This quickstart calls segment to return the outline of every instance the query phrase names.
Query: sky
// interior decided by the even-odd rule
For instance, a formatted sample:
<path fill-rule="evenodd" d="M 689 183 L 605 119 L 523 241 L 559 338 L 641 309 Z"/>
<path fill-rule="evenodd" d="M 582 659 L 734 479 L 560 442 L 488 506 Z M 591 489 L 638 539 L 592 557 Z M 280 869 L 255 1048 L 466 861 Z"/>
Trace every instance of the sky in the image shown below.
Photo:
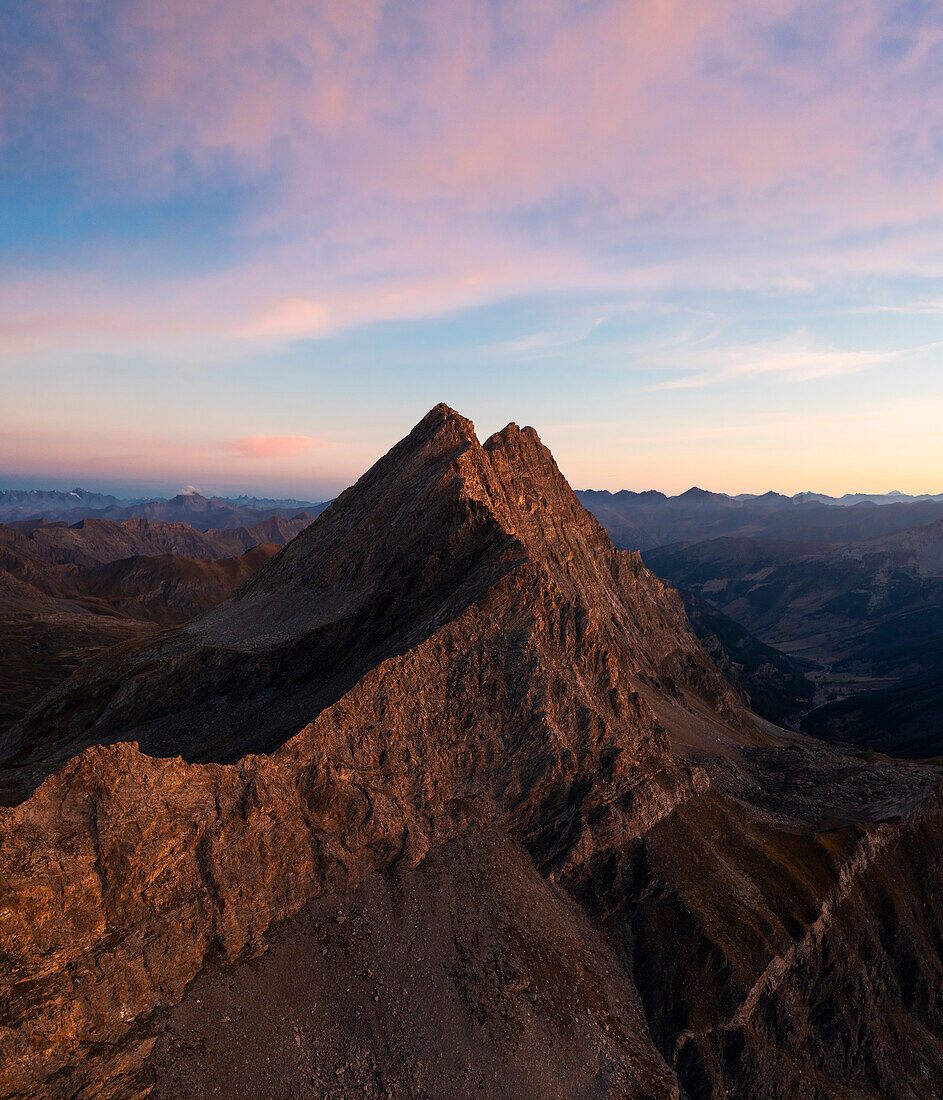
<path fill-rule="evenodd" d="M 5 0 L 0 10 L 0 485 L 170 492 L 181 486 L 327 499 L 355 479 L 440 400 L 473 419 L 482 439 L 511 420 L 534 425 L 574 487 L 750 492 L 943 491 L 943 7 L 928 0 L 286 0 Z"/>

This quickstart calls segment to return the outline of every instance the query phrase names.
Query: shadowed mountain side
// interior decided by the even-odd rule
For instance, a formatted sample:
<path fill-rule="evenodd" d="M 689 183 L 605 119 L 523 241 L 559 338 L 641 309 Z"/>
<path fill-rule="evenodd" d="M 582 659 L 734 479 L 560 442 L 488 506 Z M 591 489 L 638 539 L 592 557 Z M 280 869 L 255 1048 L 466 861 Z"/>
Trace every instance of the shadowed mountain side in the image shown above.
<path fill-rule="evenodd" d="M 899 824 L 808 837 L 768 828 L 739 806 L 691 800 L 623 850 L 618 885 L 586 908 L 598 915 L 631 961 L 635 983 L 647 1010 L 652 1036 L 676 1073 L 686 1097 L 732 1097 L 741 1100 L 883 1100 L 890 1097 L 935 1098 L 943 1086 L 943 1043 L 939 1040 L 943 1006 L 943 973 L 939 945 L 943 931 L 943 866 L 938 855 L 943 834 L 943 809 L 938 795 Z"/>
<path fill-rule="evenodd" d="M 680 590 L 680 595 L 686 612 L 696 635 L 715 664 L 733 682 L 742 688 L 753 711 L 778 725 L 797 729 L 798 718 L 812 707 L 817 685 L 808 676 L 819 667 L 813 662 L 789 656 L 779 650 L 764 644 L 744 627 L 721 612 L 706 600 L 687 590 Z"/>
<path fill-rule="evenodd" d="M 227 598 L 275 555 L 279 549 L 272 544 L 262 543 L 238 557 L 204 560 L 183 558 L 172 555 L 138 556 L 99 565 L 86 571 L 81 579 L 78 597 L 102 601 L 117 613 L 152 622 L 160 626 L 175 626 L 186 622 L 214 607 Z"/>
<path fill-rule="evenodd" d="M 86 662 L 104 650 L 150 636 L 156 630 L 152 623 L 96 614 L 55 613 L 24 617 L 20 615 L 0 616 L 0 741 L 7 752 L 12 746 L 7 740 L 11 727 L 51 689 L 62 683 Z M 17 797 L 4 788 L 3 769 L 0 765 L 0 804 L 6 804 Z"/>
<path fill-rule="evenodd" d="M 905 680 L 894 686 L 877 691 L 863 692 L 846 699 L 822 705 L 804 717 L 802 724 L 803 730 L 816 737 L 869 747 L 888 747 L 898 754 L 920 759 L 940 756 L 943 751 L 943 654 L 940 654 L 930 675 Z"/>
<path fill-rule="evenodd" d="M 0 731 L 6 730 L 48 691 L 75 671 L 86 659 L 111 646 L 152 635 L 156 626 L 179 625 L 225 598 L 279 547 L 286 544 L 308 524 L 309 516 L 290 520 L 273 516 L 253 526 L 201 533 L 191 526 L 134 519 L 119 523 L 97 519 L 68 523 L 27 522 L 0 526 Z M 231 558 L 231 563 L 204 567 L 200 562 Z M 261 544 L 272 545 L 272 551 L 254 551 Z"/>
<path fill-rule="evenodd" d="M 4 758 L 6 798 L 22 797 L 48 772 L 91 743 L 133 739 L 153 755 L 181 754 L 190 761 L 233 761 L 246 752 L 270 751 L 344 694 L 373 666 L 420 643 L 508 578 L 520 574 L 520 586 L 537 584 L 540 598 L 547 583 L 567 607 L 567 636 L 597 638 L 621 653 L 622 683 L 659 683 L 661 691 L 705 693 L 735 724 L 745 722 L 735 695 L 697 644 L 676 595 L 664 589 L 636 557 L 615 550 L 602 528 L 579 504 L 534 431 L 510 426 L 481 446 L 469 421 L 440 405 L 235 596 L 185 632 L 152 645 L 125 648 L 83 668 L 76 678 L 48 697 L 13 732 Z"/>

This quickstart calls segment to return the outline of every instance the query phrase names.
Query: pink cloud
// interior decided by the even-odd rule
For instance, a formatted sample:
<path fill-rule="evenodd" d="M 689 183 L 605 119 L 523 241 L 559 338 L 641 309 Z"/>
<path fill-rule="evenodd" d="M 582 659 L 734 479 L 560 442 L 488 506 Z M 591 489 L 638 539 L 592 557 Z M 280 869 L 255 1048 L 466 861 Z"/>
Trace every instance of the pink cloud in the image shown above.
<path fill-rule="evenodd" d="M 374 1 L 267 4 L 254 0 L 208 0 L 200 5 L 132 0 L 118 8 L 113 41 L 134 64 L 107 68 L 63 10 L 56 21 L 77 71 L 76 93 L 95 132 L 89 153 L 122 168 L 145 165 L 147 180 L 170 185 L 181 152 L 198 159 L 226 156 L 248 169 L 290 166 L 272 218 L 344 219 L 331 227 L 346 234 L 348 217 L 367 203 L 382 204 L 382 225 L 397 224 L 389 203 L 460 202 L 467 213 L 501 204 L 538 202 L 563 187 L 605 188 L 623 213 L 693 199 L 701 205 L 737 197 L 756 201 L 759 192 L 808 185 L 825 170 L 837 184 L 863 167 L 881 165 L 903 133 L 931 135 L 941 113 L 923 97 L 918 78 L 933 70 L 941 44 L 935 28 L 915 27 L 907 38 L 881 0 L 842 0 L 817 14 L 797 0 L 768 0 L 761 7 L 743 0 L 619 0 L 579 6 L 554 0 L 519 0 L 501 7 L 501 31 L 486 6 L 467 0 L 414 5 L 407 22 L 394 5 Z M 776 50 L 771 34 L 780 22 L 830 23 L 831 43 L 825 58 Z M 893 30 L 910 44 L 895 61 L 878 55 L 884 37 Z"/>
<path fill-rule="evenodd" d="M 231 441 L 223 444 L 224 449 L 243 457 L 257 459 L 283 458 L 314 450 L 334 447 L 338 444 L 307 436 L 287 435 L 282 436 L 264 435 L 256 435 Z"/>
<path fill-rule="evenodd" d="M 117 430 L 104 423 L 93 429 L 83 429 L 68 423 L 25 426 L 10 431 L 0 428 L 0 469 L 5 475 L 32 479 L 38 484 L 123 479 L 128 483 L 161 482 L 178 486 L 192 481 L 208 493 L 228 487 L 242 491 L 254 487 L 299 494 L 307 500 L 333 494 L 359 476 L 373 458 L 348 447 L 303 436 L 255 436 L 223 443 L 198 437 L 196 432 L 183 429 L 177 434 L 156 434 L 147 430 Z M 259 459 L 272 458 L 272 462 L 236 463 L 233 456 Z M 275 449 L 264 449 L 274 439 Z"/>
<path fill-rule="evenodd" d="M 495 8 L 468 0 L 398 6 L 373 0 L 151 2 L 130 0 L 118 7 L 106 42 L 128 64 L 116 64 L 67 4 L 51 8 L 59 55 L 34 59 L 44 87 L 66 86 L 49 69 L 65 72 L 92 183 L 113 191 L 115 175 L 131 193 L 174 192 L 181 172 L 226 170 L 242 183 L 264 175 L 265 193 L 233 230 L 235 261 L 210 275 L 170 274 L 156 299 L 138 300 L 117 275 L 90 293 L 86 271 L 76 271 L 70 288 L 31 286 L 36 331 L 14 333 L 0 315 L 0 339 L 7 347 L 72 342 L 87 331 L 89 344 L 152 343 L 168 333 L 266 341 L 321 335 L 366 321 L 432 314 L 521 292 L 717 288 L 890 274 L 940 276 L 943 233 L 931 224 L 905 241 L 885 229 L 939 218 L 942 169 L 935 142 L 943 123 L 943 32 L 933 24 L 905 28 L 882 0 L 839 0 L 818 10 L 798 0 L 611 0 L 579 5 L 565 0 L 516 0 Z M 819 32 L 823 52 L 782 49 L 775 33 L 783 24 Z M 892 32 L 898 45 L 893 55 L 882 47 Z"/>

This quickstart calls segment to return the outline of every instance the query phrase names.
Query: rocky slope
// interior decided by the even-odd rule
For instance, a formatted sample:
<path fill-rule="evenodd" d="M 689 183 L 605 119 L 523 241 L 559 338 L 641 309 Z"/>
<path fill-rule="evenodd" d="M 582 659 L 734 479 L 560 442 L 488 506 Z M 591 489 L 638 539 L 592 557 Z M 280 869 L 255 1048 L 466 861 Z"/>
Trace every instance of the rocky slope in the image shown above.
<path fill-rule="evenodd" d="M 679 1095 L 674 1077 L 648 1037 L 641 1002 L 610 942 L 560 887 L 547 883 L 527 855 L 498 832 L 466 836 L 436 848 L 417 867 L 370 874 L 352 895 L 317 897 L 273 933 L 269 952 L 234 966 L 224 982 L 207 971 L 192 982 L 179 1006 L 161 1015 L 144 1081 L 153 1082 L 152 1099 L 222 1095 L 234 1098 L 304 1094 L 314 1097 L 467 1096 L 568 1098 L 617 1096 L 642 1100 Z"/>
<path fill-rule="evenodd" d="M 296 1096 L 935 1097 L 943 1074 L 943 986 L 937 949 L 943 925 L 936 769 L 852 758 L 759 727 L 697 643 L 678 600 L 633 556 L 618 551 L 578 503 L 533 431 L 512 426 L 480 445 L 470 423 L 442 405 L 225 604 L 179 635 L 102 660 L 41 706 L 19 730 L 34 755 L 21 776 L 25 793 L 52 759 L 82 749 L 17 807 L 0 811 L 0 870 L 6 888 L 0 918 L 0 1096 L 38 1096 Z M 213 760 L 274 735 L 252 730 L 267 711 L 295 736 L 229 764 Z M 144 755 L 178 742 L 187 758 Z"/>

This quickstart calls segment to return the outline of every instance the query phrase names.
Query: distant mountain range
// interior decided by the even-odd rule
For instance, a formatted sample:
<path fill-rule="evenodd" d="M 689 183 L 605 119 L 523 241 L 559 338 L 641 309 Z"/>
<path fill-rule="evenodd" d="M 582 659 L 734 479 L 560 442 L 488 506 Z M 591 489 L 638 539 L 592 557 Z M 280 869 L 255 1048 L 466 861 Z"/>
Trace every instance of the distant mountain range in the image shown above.
<path fill-rule="evenodd" d="M 920 504 L 928 510 L 917 518 L 901 512 L 899 523 L 894 511 L 873 520 L 882 534 L 937 517 L 931 506 L 939 505 L 943 517 L 943 494 L 910 495 L 895 491 L 885 494 L 846 494 L 838 498 L 808 491 L 790 497 L 778 493 L 726 495 L 694 487 L 673 497 L 654 490 L 612 492 L 588 489 L 576 492 L 582 503 L 601 519 L 604 513 L 610 530 L 620 529 L 629 549 L 642 549 L 686 537 L 675 529 L 692 517 L 702 534 L 702 526 L 714 513 L 725 534 L 750 532 L 726 528 L 755 524 L 775 523 L 774 513 L 781 510 L 793 519 L 797 514 L 814 520 L 822 528 L 828 528 L 828 520 L 808 506 L 850 509 L 864 504 L 868 510 L 855 512 L 855 520 L 831 514 L 834 526 L 843 530 L 867 526 L 871 506 Z M 199 523 L 207 516 L 207 526 L 240 526 L 270 515 L 292 516 L 302 511 L 315 517 L 330 503 L 288 498 L 269 498 L 240 494 L 236 496 L 207 496 L 190 487 L 171 497 L 119 497 L 77 487 L 71 490 L 0 490 L 0 523 L 44 518 L 48 520 L 68 519 L 71 523 L 91 515 L 116 521 L 138 517 L 171 522 Z M 807 506 L 797 513 L 795 505 Z"/>
<path fill-rule="evenodd" d="M 808 492 L 789 497 L 776 493 L 730 496 L 693 488 L 684 493 L 579 491 L 577 495 L 622 549 L 641 551 L 651 569 L 679 590 L 695 631 L 716 662 L 751 698 L 754 708 L 772 721 L 797 726 L 817 736 L 915 756 L 938 754 L 943 746 L 943 495 L 856 494 L 834 497 Z"/>
<path fill-rule="evenodd" d="M 599 519 L 619 548 L 642 551 L 679 542 L 728 536 L 818 543 L 859 541 L 943 519 L 943 497 L 906 498 L 894 493 L 882 497 L 828 498 L 806 493 L 788 497 L 772 492 L 759 496 L 734 497 L 710 492 L 695 487 L 674 497 L 652 490 L 645 492 L 584 490 L 576 492 L 583 505 Z"/>
<path fill-rule="evenodd" d="M 37 490 L 0 490 L 0 522 L 8 523 L 25 520 L 65 520 L 72 523 L 85 518 L 94 517 L 120 522 L 127 519 L 140 518 L 171 523 L 184 522 L 200 528 L 225 528 L 251 525 L 272 516 L 288 518 L 303 514 L 313 519 L 327 506 L 327 502 L 312 502 L 288 499 L 278 500 L 241 495 L 235 498 L 207 497 L 193 489 L 183 490 L 172 498 L 139 499 L 123 500 L 116 497 L 76 488 L 68 492 Z"/>
<path fill-rule="evenodd" d="M 576 494 L 621 549 L 643 551 L 654 570 L 679 589 L 697 635 L 719 665 L 766 718 L 830 737 L 920 754 L 943 745 L 943 695 L 937 684 L 943 673 L 943 593 L 943 496 L 849 494 L 838 498 L 813 493 L 728 496 L 695 487 L 684 493 L 580 491 Z M 32 578 L 54 566 L 36 567 L 35 555 L 74 574 L 52 592 L 47 574 L 39 587 L 69 603 L 70 630 L 49 630 L 43 623 L 67 610 L 60 604 L 44 611 L 25 633 L 6 614 L 16 566 L 0 565 L 0 621 L 7 624 L 8 649 L 33 653 L 46 668 L 36 686 L 49 687 L 61 673 L 59 651 L 76 655 L 176 618 L 177 622 L 223 598 L 219 581 L 179 562 L 238 557 L 262 543 L 282 546 L 324 510 L 327 504 L 286 498 L 208 497 L 190 486 L 170 499 L 127 500 L 78 488 L 68 491 L 0 491 L 0 520 L 12 521 L 7 535 L 0 534 L 0 556 L 11 554 L 14 537 L 30 551 Z M 139 591 L 118 619 L 100 603 L 88 604 L 93 578 L 80 572 L 120 563 L 125 592 L 133 579 Z M 161 587 L 151 576 L 157 569 L 176 580 Z M 11 691 L 30 670 L 19 660 Z M 135 559 L 168 557 L 164 564 L 133 565 Z M 185 598 L 170 592 L 187 576 Z M 905 706 L 898 694 L 906 686 Z"/>
<path fill-rule="evenodd" d="M 851 506 L 863 503 L 869 503 L 880 505 L 895 503 L 909 503 L 921 501 L 943 501 L 943 494 L 927 494 L 911 495 L 895 490 L 885 494 L 873 494 L 851 493 L 836 497 L 810 492 L 803 492 L 791 498 L 800 502 L 816 502 L 841 506 Z"/>
<path fill-rule="evenodd" d="M 123 500 L 114 496 L 90 491 L 78 487 L 70 491 L 46 490 L 0 490 L 0 520 L 37 518 L 44 516 L 49 517 L 73 510 L 91 510 L 140 503 L 142 498 L 131 500 Z"/>
<path fill-rule="evenodd" d="M 299 510 L 323 509 L 325 504 L 289 498 L 265 498 L 243 495 L 220 498 L 240 507 L 260 509 Z"/>

